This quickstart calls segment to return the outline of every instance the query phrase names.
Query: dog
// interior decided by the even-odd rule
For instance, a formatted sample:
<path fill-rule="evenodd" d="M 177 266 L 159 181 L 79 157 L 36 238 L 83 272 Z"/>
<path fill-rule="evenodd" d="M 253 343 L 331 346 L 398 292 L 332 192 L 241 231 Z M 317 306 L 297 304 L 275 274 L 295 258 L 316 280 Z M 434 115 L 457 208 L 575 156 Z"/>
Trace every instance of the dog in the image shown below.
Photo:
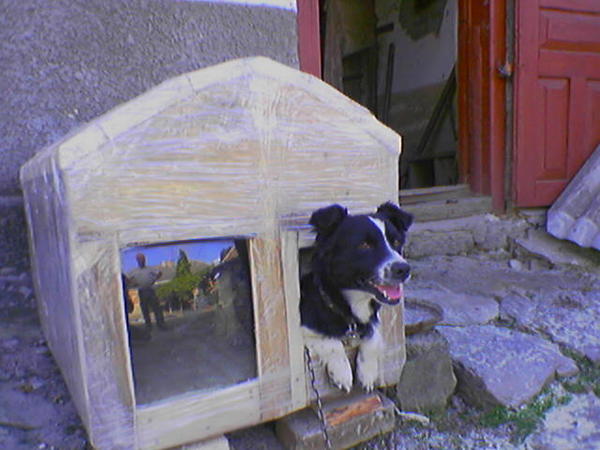
<path fill-rule="evenodd" d="M 344 342 L 349 338 L 358 340 L 358 351 L 356 359 L 356 375 L 361 386 L 369 392 L 376 386 L 382 349 L 382 340 L 378 315 L 381 305 L 398 305 L 403 297 L 403 284 L 410 277 L 410 266 L 402 255 L 408 229 L 413 221 L 413 216 L 389 201 L 379 206 L 375 214 L 367 215 L 349 215 L 345 207 L 335 204 L 314 211 L 309 222 L 316 234 L 311 270 L 300 279 L 301 294 L 300 303 L 301 322 L 305 345 L 311 356 L 316 356 L 324 366 L 333 384 L 349 393 L 354 383 L 352 369 L 344 348 Z"/>

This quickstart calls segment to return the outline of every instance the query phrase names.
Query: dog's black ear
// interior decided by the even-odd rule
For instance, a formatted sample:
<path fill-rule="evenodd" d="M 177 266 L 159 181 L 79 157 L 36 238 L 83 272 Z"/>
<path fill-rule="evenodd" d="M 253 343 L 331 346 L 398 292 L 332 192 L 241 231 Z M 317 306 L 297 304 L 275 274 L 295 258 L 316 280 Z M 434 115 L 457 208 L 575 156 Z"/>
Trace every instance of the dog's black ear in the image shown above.
<path fill-rule="evenodd" d="M 413 215 L 403 210 L 396 205 L 391 202 L 386 202 L 378 207 L 377 214 L 382 215 L 393 223 L 396 228 L 401 229 L 405 231 L 412 225 L 413 221 Z"/>
<path fill-rule="evenodd" d="M 341 222 L 348 214 L 347 209 L 337 204 L 333 204 L 333 205 L 319 209 L 313 212 L 309 221 L 309 222 L 315 229 L 319 235 L 326 236 L 333 232 Z"/>

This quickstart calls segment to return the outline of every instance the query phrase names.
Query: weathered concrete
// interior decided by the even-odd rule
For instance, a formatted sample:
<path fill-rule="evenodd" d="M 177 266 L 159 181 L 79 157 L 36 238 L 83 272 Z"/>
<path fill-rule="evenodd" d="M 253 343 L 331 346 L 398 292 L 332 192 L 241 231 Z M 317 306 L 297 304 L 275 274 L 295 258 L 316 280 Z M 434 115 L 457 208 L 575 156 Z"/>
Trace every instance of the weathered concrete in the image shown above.
<path fill-rule="evenodd" d="M 579 171 L 573 178 L 549 210 L 548 214 L 547 231 L 559 239 L 568 239 L 583 247 L 592 247 L 600 251 L 600 146 L 598 146 Z"/>
<path fill-rule="evenodd" d="M 400 381 L 396 387 L 396 397 L 402 411 L 428 412 L 441 409 L 445 407 L 456 386 L 457 381 L 454 373 L 446 339 L 433 329 L 429 332 L 407 337 L 406 345 L 407 353 L 407 358 Z"/>
<path fill-rule="evenodd" d="M 489 325 L 462 327 L 435 327 L 449 342 L 450 353 L 455 365 L 455 370 L 458 380 L 458 391 L 468 402 L 481 407 L 496 405 L 516 407 L 529 401 L 539 393 L 555 376 L 573 376 L 578 370 L 576 364 L 569 358 L 562 355 L 557 345 L 551 343 L 537 336 L 530 335 L 513 330 Z"/>
<path fill-rule="evenodd" d="M 18 192 L 17 172 L 19 167 L 37 151 L 57 140 L 76 127 L 104 113 L 115 106 L 135 97 L 168 78 L 231 59 L 248 56 L 264 56 L 298 68 L 296 11 L 270 7 L 228 4 L 224 2 L 149 0 L 25 0 L 17 2 L 2 2 L 0 9 L 0 53 L 2 57 L 2 75 L 0 79 L 0 134 L 3 138 L 0 156 L 0 194 L 14 194 Z"/>
<path fill-rule="evenodd" d="M 600 449 L 600 399 L 591 393 L 574 397 L 568 404 L 557 407 L 548 413 L 539 429 L 526 440 L 527 448 L 533 450 L 545 450 L 554 449 L 567 450 Z"/>

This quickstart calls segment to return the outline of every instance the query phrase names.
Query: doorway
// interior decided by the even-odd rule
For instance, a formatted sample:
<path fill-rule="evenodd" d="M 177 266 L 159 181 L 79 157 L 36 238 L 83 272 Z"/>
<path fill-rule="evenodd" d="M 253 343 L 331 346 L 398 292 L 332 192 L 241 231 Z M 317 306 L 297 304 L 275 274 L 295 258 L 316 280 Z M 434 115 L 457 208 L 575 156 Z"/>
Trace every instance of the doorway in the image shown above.
<path fill-rule="evenodd" d="M 321 44 L 324 80 L 367 108 L 381 121 L 403 137 L 402 153 L 399 170 L 402 190 L 456 185 L 464 174 L 459 174 L 459 156 L 457 108 L 457 86 L 456 67 L 458 52 L 458 0 L 320 0 Z"/>

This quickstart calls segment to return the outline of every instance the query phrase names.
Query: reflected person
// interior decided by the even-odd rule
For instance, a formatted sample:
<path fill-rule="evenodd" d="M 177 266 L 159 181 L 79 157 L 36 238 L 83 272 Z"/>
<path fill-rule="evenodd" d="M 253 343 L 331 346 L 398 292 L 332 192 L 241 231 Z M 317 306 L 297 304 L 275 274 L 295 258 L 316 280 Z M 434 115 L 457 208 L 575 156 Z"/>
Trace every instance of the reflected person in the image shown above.
<path fill-rule="evenodd" d="M 127 274 L 127 278 L 133 287 L 137 287 L 140 300 L 140 304 L 147 329 L 149 330 L 152 328 L 152 324 L 150 312 L 154 313 L 158 328 L 163 330 L 167 329 L 165 322 L 164 315 L 157 296 L 154 290 L 153 285 L 162 275 L 161 271 L 146 266 L 146 259 L 144 253 L 138 253 L 135 258 L 139 266 Z"/>

